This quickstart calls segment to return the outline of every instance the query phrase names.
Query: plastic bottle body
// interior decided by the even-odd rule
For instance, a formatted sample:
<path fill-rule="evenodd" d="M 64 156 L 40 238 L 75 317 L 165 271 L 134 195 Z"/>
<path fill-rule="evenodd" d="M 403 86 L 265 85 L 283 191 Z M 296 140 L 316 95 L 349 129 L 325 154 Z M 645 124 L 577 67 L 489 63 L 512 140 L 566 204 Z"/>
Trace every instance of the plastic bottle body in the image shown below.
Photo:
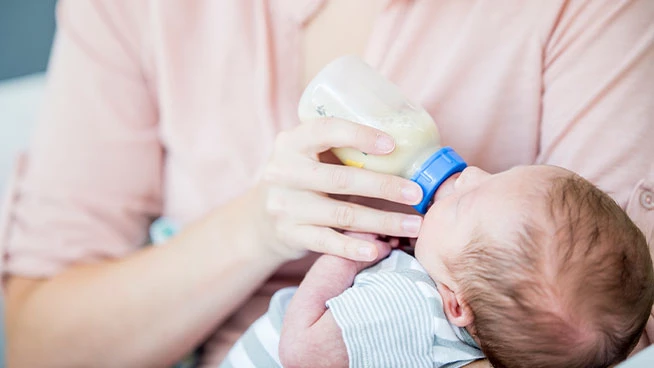
<path fill-rule="evenodd" d="M 400 113 L 394 116 L 372 120 L 382 121 L 377 126 L 369 124 L 391 135 L 395 140 L 395 148 L 393 152 L 387 155 L 367 155 L 357 150 L 349 148 L 337 148 L 333 150 L 336 156 L 347 165 L 365 168 L 377 172 L 401 176 L 408 179 L 418 170 L 423 162 L 440 148 L 438 134 L 435 124 L 427 114 L 417 114 L 413 112 L 406 114 Z"/>
<path fill-rule="evenodd" d="M 358 167 L 382 173 L 400 176 L 415 182 L 423 189 L 423 200 L 414 207 L 419 213 L 425 213 L 438 186 L 451 175 L 464 169 L 466 164 L 461 157 L 449 147 L 441 147 L 439 133 L 435 123 L 428 113 L 421 107 L 408 101 L 397 87 L 355 56 L 344 56 L 330 63 L 312 80 L 303 93 L 299 104 L 298 113 L 301 120 L 306 122 L 324 117 L 334 117 L 372 127 L 387 133 L 395 139 L 395 149 L 389 155 L 370 155 L 351 148 L 336 148 L 332 151 L 346 165 Z"/>
<path fill-rule="evenodd" d="M 408 101 L 395 85 L 386 80 L 370 67 L 355 56 L 346 56 L 336 60 L 324 68 L 308 86 L 300 100 L 299 117 L 303 122 L 323 117 L 335 117 L 373 127 L 389 134 L 395 139 L 395 150 L 388 155 L 368 155 L 357 150 L 349 148 L 337 148 L 332 151 L 346 165 L 360 167 L 377 172 L 401 176 L 409 179 L 428 157 L 440 149 L 438 129 L 430 115 L 422 108 Z"/>

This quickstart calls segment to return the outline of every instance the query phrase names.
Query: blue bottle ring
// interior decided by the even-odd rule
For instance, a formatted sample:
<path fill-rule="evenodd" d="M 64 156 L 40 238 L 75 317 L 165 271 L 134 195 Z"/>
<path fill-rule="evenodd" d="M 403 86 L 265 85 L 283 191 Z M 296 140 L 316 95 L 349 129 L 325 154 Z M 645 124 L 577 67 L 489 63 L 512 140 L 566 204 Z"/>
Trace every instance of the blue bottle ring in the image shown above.
<path fill-rule="evenodd" d="M 409 179 L 416 183 L 422 188 L 423 196 L 421 202 L 413 207 L 421 214 L 426 214 L 434 195 L 439 186 L 448 178 L 454 174 L 462 171 L 467 167 L 467 163 L 450 147 L 443 147 L 427 159 L 416 173 Z"/>

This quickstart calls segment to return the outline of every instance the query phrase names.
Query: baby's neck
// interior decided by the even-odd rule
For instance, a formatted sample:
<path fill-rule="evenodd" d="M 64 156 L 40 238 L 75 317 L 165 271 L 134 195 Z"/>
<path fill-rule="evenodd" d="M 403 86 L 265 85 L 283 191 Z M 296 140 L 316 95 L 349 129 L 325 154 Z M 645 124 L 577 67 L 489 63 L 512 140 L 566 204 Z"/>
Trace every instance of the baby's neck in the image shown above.
<path fill-rule="evenodd" d="M 470 325 L 465 327 L 466 331 L 467 331 L 478 346 L 481 346 L 481 344 L 476 332 L 476 330 L 473 324 Z"/>

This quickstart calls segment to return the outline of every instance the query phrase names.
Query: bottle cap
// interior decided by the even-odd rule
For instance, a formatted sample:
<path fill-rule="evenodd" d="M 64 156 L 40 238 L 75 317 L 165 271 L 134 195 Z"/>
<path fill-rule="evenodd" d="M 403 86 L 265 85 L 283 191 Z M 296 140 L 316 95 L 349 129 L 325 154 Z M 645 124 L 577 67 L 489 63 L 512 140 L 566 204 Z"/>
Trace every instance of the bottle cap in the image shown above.
<path fill-rule="evenodd" d="M 410 179 L 417 183 L 423 189 L 423 197 L 421 202 L 413 207 L 422 214 L 426 213 L 434 195 L 439 186 L 448 178 L 454 174 L 463 171 L 467 166 L 466 162 L 450 147 L 443 147 L 427 159 L 420 168 Z"/>

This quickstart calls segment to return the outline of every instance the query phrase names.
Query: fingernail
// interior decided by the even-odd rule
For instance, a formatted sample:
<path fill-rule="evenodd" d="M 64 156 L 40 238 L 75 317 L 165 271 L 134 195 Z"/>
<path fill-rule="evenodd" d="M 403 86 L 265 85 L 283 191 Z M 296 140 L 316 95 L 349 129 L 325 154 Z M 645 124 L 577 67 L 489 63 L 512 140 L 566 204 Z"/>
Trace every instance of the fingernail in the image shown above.
<path fill-rule="evenodd" d="M 357 249 L 357 253 L 361 260 L 363 260 L 367 261 L 372 260 L 372 249 L 369 247 L 360 247 Z"/>
<path fill-rule="evenodd" d="M 410 186 L 406 186 L 401 189 L 401 193 L 403 197 L 407 200 L 412 202 L 413 203 L 417 202 L 421 199 L 422 195 L 422 190 L 418 187 L 412 185 Z"/>
<path fill-rule="evenodd" d="M 391 152 L 394 148 L 395 147 L 395 143 L 393 139 L 388 136 L 384 135 L 379 135 L 376 140 L 375 147 L 379 150 L 384 153 Z"/>
<path fill-rule="evenodd" d="M 422 218 L 418 216 L 407 216 L 402 222 L 402 229 L 412 234 L 417 234 L 419 231 L 421 226 L 422 220 Z"/>

